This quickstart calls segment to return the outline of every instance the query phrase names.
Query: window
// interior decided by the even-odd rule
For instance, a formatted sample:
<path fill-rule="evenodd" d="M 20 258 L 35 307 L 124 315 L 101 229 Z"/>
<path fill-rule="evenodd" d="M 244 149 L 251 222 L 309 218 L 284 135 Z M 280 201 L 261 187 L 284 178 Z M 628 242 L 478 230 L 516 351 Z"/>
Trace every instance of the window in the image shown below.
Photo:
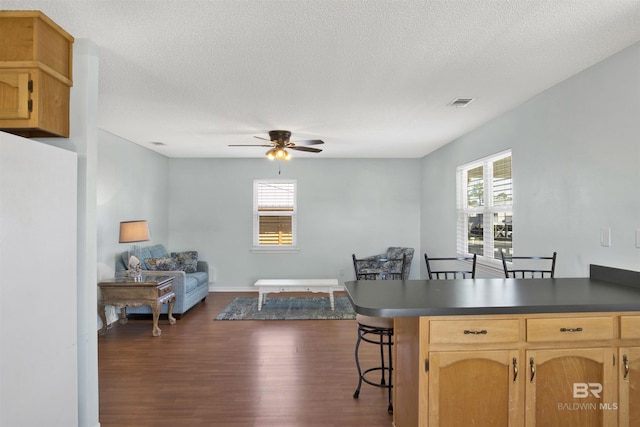
<path fill-rule="evenodd" d="M 476 254 L 480 257 L 484 257 L 486 263 L 491 264 L 496 260 L 501 260 L 500 252 L 504 252 L 509 259 L 512 254 L 512 245 L 513 231 L 512 216 L 513 194 L 511 159 L 511 150 L 458 167 L 457 172 L 458 183 L 457 187 L 458 193 L 457 201 L 458 219 L 458 253 L 463 254 Z"/>
<path fill-rule="evenodd" d="M 296 224 L 296 180 L 254 180 L 254 221 L 253 244 L 254 250 L 272 250 L 279 251 L 296 250 L 297 241 Z"/>

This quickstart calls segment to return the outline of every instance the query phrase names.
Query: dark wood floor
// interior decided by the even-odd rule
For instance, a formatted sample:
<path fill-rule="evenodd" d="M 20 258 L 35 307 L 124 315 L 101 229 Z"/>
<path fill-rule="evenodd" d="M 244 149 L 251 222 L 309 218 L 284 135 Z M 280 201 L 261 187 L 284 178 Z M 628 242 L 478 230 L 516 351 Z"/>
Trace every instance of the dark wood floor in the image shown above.
<path fill-rule="evenodd" d="M 387 413 L 386 390 L 364 384 L 358 400 L 351 397 L 358 382 L 353 352 L 356 336 L 355 320 L 293 321 L 214 321 L 215 316 L 235 297 L 249 294 L 210 293 L 206 301 L 195 307 L 173 325 L 169 325 L 166 318 L 160 320 L 161 337 L 151 337 L 151 319 L 131 319 L 126 325 L 114 324 L 107 335 L 98 339 L 100 423 L 102 427 L 123 426 L 159 426 L 184 427 L 207 426 L 241 427 L 256 426 L 285 427 L 387 427 L 392 425 L 392 416 Z M 363 345 L 365 363 L 375 364 L 378 354 L 374 345 Z"/>

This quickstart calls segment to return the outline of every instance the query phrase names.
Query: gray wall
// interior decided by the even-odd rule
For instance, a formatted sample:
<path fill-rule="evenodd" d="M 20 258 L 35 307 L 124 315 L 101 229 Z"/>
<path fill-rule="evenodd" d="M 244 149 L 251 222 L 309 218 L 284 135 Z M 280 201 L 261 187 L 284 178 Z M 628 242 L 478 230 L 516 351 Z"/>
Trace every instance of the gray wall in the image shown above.
<path fill-rule="evenodd" d="M 174 250 L 198 250 L 202 259 L 208 260 L 214 272 L 214 290 L 250 289 L 255 280 L 263 278 L 337 278 L 341 281 L 354 279 L 351 253 L 361 256 L 382 253 L 389 246 L 409 246 L 419 251 L 420 163 L 419 159 L 349 159 L 303 159 L 295 158 L 280 165 L 282 174 L 278 174 L 278 163 L 262 159 L 171 159 L 170 167 L 169 245 Z M 277 254 L 251 253 L 252 235 L 253 179 L 298 179 L 298 244 L 300 251 L 296 254 Z M 420 270 L 415 264 L 410 277 L 417 278 Z"/>
<path fill-rule="evenodd" d="M 98 134 L 98 177 L 96 186 L 97 200 L 97 252 L 98 256 L 97 275 L 98 281 L 113 277 L 115 269 L 115 259 L 120 253 L 129 249 L 132 245 L 118 243 L 120 221 L 144 219 L 148 221 L 152 241 L 140 243 L 146 245 L 159 243 L 166 244 L 168 240 L 169 207 L 169 159 L 110 133 L 100 130 Z M 116 319 L 115 310 L 109 310 L 108 323 Z M 98 328 L 102 323 L 98 318 Z"/>
<path fill-rule="evenodd" d="M 640 227 L 640 44 L 636 44 L 554 87 L 529 101 L 422 159 L 421 244 L 422 250 L 437 254 L 454 254 L 456 249 L 456 208 L 455 175 L 457 166 L 509 148 L 512 152 L 514 196 L 514 255 L 548 254 L 558 250 L 557 276 L 587 276 L 590 263 L 640 270 L 640 249 L 636 248 L 635 233 Z M 600 243 L 600 228 L 611 228 L 611 247 L 603 247 Z"/>
<path fill-rule="evenodd" d="M 263 159 L 169 159 L 104 131 L 99 131 L 97 196 L 98 206 L 98 280 L 113 276 L 115 256 L 129 247 L 117 242 L 119 221 L 146 218 L 149 222 L 152 240 L 142 245 L 162 243 L 170 250 L 197 250 L 201 259 L 209 262 L 213 290 L 252 290 L 252 285 L 258 278 L 338 278 L 341 282 L 354 279 L 351 254 L 370 255 L 384 252 L 388 246 L 409 246 L 419 250 L 420 159 L 372 160 L 296 159 L 280 164 Z M 298 254 L 251 253 L 252 235 L 253 179 L 298 179 Z M 413 265 L 411 278 L 419 278 L 419 267 Z M 108 322 L 116 320 L 115 311 L 109 310 Z"/>

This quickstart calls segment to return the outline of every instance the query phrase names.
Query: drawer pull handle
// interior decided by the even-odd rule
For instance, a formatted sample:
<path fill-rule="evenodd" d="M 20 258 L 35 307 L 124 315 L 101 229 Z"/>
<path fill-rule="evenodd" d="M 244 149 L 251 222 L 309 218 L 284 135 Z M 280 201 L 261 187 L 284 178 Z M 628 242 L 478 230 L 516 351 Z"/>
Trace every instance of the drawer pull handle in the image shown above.
<path fill-rule="evenodd" d="M 513 381 L 515 384 L 518 374 L 517 358 L 514 357 L 513 360 L 513 372 L 514 376 Z"/>
<path fill-rule="evenodd" d="M 464 334 L 482 335 L 486 335 L 487 334 L 487 330 L 483 329 L 483 330 L 476 331 L 468 330 L 464 330 Z"/>
<path fill-rule="evenodd" d="M 623 359 L 624 371 L 623 380 L 627 380 L 628 379 L 629 369 L 629 362 L 627 354 L 623 355 Z"/>
<path fill-rule="evenodd" d="M 583 330 L 583 328 L 579 327 L 577 328 L 560 328 L 560 332 L 582 332 Z"/>
<path fill-rule="evenodd" d="M 535 375 L 535 364 L 534 359 L 532 356 L 530 359 L 530 364 L 531 374 L 530 383 L 534 383 L 533 382 Z"/>

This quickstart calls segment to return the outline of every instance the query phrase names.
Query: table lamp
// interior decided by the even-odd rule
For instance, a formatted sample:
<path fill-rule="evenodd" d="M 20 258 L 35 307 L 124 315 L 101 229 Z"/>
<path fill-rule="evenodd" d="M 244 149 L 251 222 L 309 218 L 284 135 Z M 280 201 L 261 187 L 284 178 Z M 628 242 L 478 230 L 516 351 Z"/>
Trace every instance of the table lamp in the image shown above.
<path fill-rule="evenodd" d="M 150 240 L 150 235 L 147 220 L 137 220 L 135 221 L 126 221 L 120 222 L 119 243 L 134 243 L 129 251 L 129 257 L 133 254 L 136 258 L 140 258 L 140 247 L 136 243 Z"/>

